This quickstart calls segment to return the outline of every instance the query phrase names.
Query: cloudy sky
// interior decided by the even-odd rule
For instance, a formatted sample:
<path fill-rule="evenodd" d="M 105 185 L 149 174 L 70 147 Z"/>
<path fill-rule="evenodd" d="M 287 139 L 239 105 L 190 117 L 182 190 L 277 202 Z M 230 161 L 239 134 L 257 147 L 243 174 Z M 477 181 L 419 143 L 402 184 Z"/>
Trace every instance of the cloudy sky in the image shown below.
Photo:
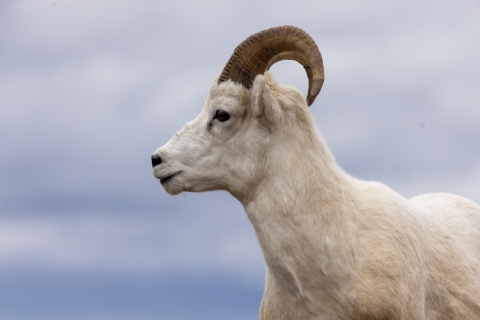
<path fill-rule="evenodd" d="M 310 109 L 320 130 L 342 168 L 358 178 L 383 182 L 408 198 L 421 193 L 445 191 L 460 194 L 480 203 L 480 3 L 476 0 L 398 0 L 258 1 L 58 0 L 4 0 L 0 2 L 0 319 L 124 320 L 179 319 L 256 319 L 262 293 L 265 265 L 253 231 L 239 203 L 224 191 L 168 197 L 151 173 L 150 155 L 201 111 L 212 78 L 220 72 L 236 45 L 253 33 L 274 26 L 289 24 L 301 27 L 315 39 L 324 57 L 326 79 L 322 91 Z M 280 83 L 295 85 L 306 93 L 307 80 L 302 67 L 294 62 L 281 62 L 271 69 Z"/>

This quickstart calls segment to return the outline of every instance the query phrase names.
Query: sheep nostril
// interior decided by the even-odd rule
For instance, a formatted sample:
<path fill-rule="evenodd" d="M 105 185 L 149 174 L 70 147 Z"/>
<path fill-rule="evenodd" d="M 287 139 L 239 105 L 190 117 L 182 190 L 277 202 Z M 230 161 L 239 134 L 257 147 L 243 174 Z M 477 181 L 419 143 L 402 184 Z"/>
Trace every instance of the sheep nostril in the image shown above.
<path fill-rule="evenodd" d="M 156 155 L 152 155 L 151 159 L 152 161 L 152 168 L 153 168 L 158 165 L 162 163 L 162 160 L 160 156 Z"/>

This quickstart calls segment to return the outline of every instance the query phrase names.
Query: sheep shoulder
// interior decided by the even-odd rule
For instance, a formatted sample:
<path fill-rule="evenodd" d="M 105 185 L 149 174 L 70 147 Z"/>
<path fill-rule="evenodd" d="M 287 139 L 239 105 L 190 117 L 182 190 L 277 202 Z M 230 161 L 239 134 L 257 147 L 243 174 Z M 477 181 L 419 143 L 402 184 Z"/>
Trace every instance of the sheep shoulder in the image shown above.
<path fill-rule="evenodd" d="M 424 319 L 425 312 L 424 303 L 426 295 L 425 288 L 427 277 L 425 254 L 428 250 L 428 240 L 425 236 L 425 230 L 426 226 L 418 210 L 406 199 L 383 184 L 376 182 L 367 182 L 355 180 L 354 185 L 353 201 L 354 205 L 350 219 L 357 229 L 356 242 L 357 259 L 354 267 L 352 286 L 350 290 L 346 290 L 351 310 L 347 318 L 356 319 Z"/>

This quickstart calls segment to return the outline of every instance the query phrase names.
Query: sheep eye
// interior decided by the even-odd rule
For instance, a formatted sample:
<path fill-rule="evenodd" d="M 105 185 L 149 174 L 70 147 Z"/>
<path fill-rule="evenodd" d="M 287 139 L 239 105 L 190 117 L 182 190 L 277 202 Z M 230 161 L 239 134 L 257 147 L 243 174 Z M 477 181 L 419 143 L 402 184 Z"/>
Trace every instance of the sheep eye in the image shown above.
<path fill-rule="evenodd" d="M 230 117 L 230 116 L 226 111 L 222 110 L 217 110 L 215 116 L 215 118 L 219 120 L 220 122 L 224 122 L 228 120 Z"/>

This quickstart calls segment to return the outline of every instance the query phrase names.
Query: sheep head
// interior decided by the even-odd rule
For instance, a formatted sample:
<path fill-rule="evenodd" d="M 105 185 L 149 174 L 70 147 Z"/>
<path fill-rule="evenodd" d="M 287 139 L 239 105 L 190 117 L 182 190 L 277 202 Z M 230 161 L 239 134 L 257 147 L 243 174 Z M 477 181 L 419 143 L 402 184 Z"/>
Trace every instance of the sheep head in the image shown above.
<path fill-rule="evenodd" d="M 291 53 L 291 48 L 285 40 L 283 45 L 287 48 L 286 53 L 268 48 L 264 50 L 270 52 L 271 58 L 261 58 L 266 69 L 261 71 L 263 67 L 252 73 L 253 79 L 250 85 L 244 71 L 244 61 L 250 62 L 254 57 L 239 60 L 240 52 L 248 51 L 244 45 L 242 51 L 237 48 L 220 76 L 216 77 L 212 83 L 204 108 L 198 117 L 184 126 L 167 144 L 157 149 L 152 156 L 153 175 L 159 180 L 167 193 L 174 195 L 186 190 L 196 192 L 214 190 L 226 190 L 238 198 L 245 197 L 256 189 L 268 175 L 271 159 L 285 157 L 286 150 L 277 150 L 281 147 L 288 148 L 287 140 L 297 143 L 302 131 L 309 130 L 313 127 L 307 105 L 313 101 L 323 82 L 323 66 L 311 67 L 305 53 Z M 299 91 L 292 87 L 278 85 L 266 70 L 274 62 L 286 57 L 298 59 L 304 65 L 310 80 L 309 97 L 307 101 Z M 294 30 L 304 32 L 295 27 L 278 27 L 283 32 Z M 251 38 L 264 40 L 264 36 L 259 37 L 255 35 L 244 41 L 252 44 Z M 277 28 L 264 31 L 267 35 Z M 313 76 L 321 71 L 321 78 Z M 257 48 L 256 52 L 263 51 Z"/>

